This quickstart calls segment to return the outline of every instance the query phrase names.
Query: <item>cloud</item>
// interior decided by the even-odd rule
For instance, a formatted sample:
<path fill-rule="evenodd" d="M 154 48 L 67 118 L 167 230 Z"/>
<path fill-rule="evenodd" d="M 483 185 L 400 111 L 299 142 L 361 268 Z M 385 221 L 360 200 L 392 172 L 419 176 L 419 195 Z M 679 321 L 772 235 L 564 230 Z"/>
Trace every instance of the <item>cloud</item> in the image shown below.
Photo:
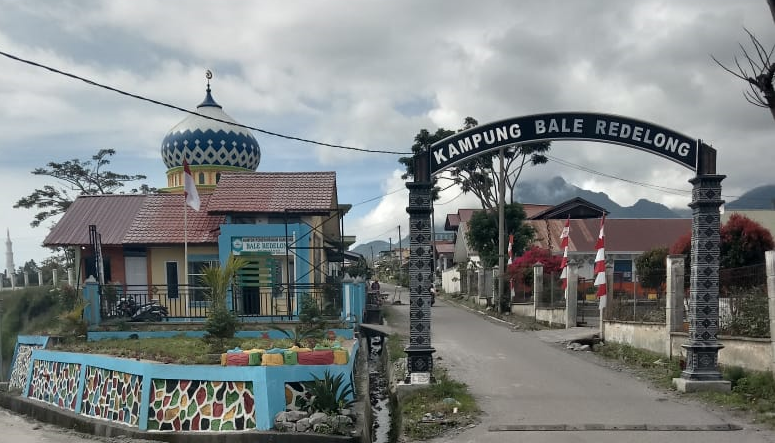
<path fill-rule="evenodd" d="M 718 151 L 718 171 L 726 176 L 723 194 L 734 195 L 772 181 L 771 133 L 775 124 L 767 111 L 746 104 L 741 94 L 747 86 L 715 65 L 709 54 L 730 65 L 746 37 L 742 27 L 752 30 L 768 45 L 775 41 L 775 29 L 765 3 L 689 0 L 681 2 L 643 1 L 552 2 L 529 0 L 347 2 L 343 0 L 279 2 L 261 1 L 218 4 L 202 0 L 157 2 L 147 1 L 19 2 L 0 0 L 0 50 L 191 110 L 204 98 L 206 68 L 216 73 L 211 85 L 217 101 L 239 122 L 277 133 L 362 148 L 408 152 L 419 129 L 459 128 L 467 115 L 481 123 L 534 113 L 578 110 L 622 115 L 659 124 L 712 144 Z M 101 147 L 114 147 L 118 152 L 111 165 L 115 171 L 147 174 L 150 186 L 165 186 L 165 171 L 158 152 L 164 133 L 185 117 L 181 112 L 127 97 L 0 57 L 0 154 L 5 158 L 0 170 L 16 184 L 3 202 L 8 209 L 20 196 L 45 183 L 28 172 L 50 161 L 89 157 Z M 571 183 L 606 192 L 625 206 L 642 197 L 683 209 L 690 172 L 653 155 L 618 146 L 578 142 L 556 142 L 550 154 L 561 161 L 526 170 L 523 180 L 561 176 Z M 362 153 L 306 144 L 256 132 L 263 154 L 260 170 L 336 170 L 341 203 L 358 203 L 401 188 L 399 155 Z M 354 207 L 346 219 L 347 233 L 366 239 L 407 223 L 405 190 Z M 11 209 L 0 227 L 9 227 L 19 250 L 35 251 L 46 230 L 26 231 L 30 215 Z M 445 192 L 436 209 L 437 220 L 463 206 L 476 207 L 476 201 L 453 188 Z M 679 192 L 660 191 L 631 182 L 653 184 Z M 46 251 L 28 252 L 24 259 L 42 259 Z M 566 163 L 601 171 L 601 176 Z"/>

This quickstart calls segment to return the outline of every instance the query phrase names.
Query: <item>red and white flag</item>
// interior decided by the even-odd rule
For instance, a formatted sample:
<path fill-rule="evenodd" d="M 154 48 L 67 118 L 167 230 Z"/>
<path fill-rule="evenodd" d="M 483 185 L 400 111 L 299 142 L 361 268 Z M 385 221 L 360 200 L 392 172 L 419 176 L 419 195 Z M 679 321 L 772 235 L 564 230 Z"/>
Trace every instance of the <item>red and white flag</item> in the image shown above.
<path fill-rule="evenodd" d="M 190 207 L 196 211 L 200 211 L 200 200 L 193 176 L 186 160 L 183 160 L 184 176 L 184 192 L 186 204 Z"/>
<path fill-rule="evenodd" d="M 596 255 L 594 271 L 595 278 L 594 285 L 597 286 L 597 296 L 599 299 L 599 306 L 601 310 L 607 305 L 606 264 L 605 260 L 604 233 L 605 213 L 601 220 L 599 236 L 595 246 L 596 250 L 597 250 Z"/>
<path fill-rule="evenodd" d="M 509 235 L 508 250 L 508 263 L 507 270 L 509 266 L 510 267 L 513 262 L 513 238 L 514 238 L 513 234 Z M 510 278 L 509 282 L 510 286 L 510 291 L 512 298 L 514 295 L 514 282 L 513 278 Z"/>
<path fill-rule="evenodd" d="M 560 237 L 561 241 L 560 247 L 563 249 L 563 256 L 561 266 L 562 271 L 560 276 L 562 284 L 562 288 L 564 291 L 567 287 L 567 271 L 568 255 L 569 241 L 570 221 L 570 217 L 569 215 L 565 225 Z"/>

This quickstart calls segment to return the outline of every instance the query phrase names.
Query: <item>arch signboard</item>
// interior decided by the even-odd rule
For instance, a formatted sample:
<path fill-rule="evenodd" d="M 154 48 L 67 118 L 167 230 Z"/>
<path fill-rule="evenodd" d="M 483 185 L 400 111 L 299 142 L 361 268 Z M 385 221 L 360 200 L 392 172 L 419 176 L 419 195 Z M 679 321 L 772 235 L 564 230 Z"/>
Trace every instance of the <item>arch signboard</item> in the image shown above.
<path fill-rule="evenodd" d="M 692 235 L 689 324 L 689 341 L 686 345 L 687 365 L 679 380 L 686 386 L 691 383 L 723 383 L 717 364 L 718 350 L 722 347 L 717 341 L 718 321 L 718 272 L 719 266 L 721 186 L 724 175 L 717 175 L 715 150 L 701 141 L 665 127 L 627 117 L 585 112 L 559 112 L 515 117 L 485 124 L 457 133 L 432 145 L 428 150 L 414 156 L 414 182 L 408 182 L 409 200 L 410 259 L 409 264 L 410 286 L 410 338 L 408 347 L 407 382 L 427 382 L 432 369 L 430 290 L 434 277 L 431 224 L 432 198 L 432 176 L 480 155 L 490 155 L 499 148 L 540 141 L 582 140 L 622 145 L 657 155 L 694 171 L 696 176 L 689 181 L 692 185 Z"/>
<path fill-rule="evenodd" d="M 502 147 L 539 141 L 580 140 L 604 142 L 627 146 L 661 156 L 697 172 L 698 149 L 698 141 L 670 129 L 647 122 L 614 115 L 577 112 L 561 112 L 517 117 L 494 122 L 472 128 L 453 135 L 432 145 L 430 152 L 430 173 L 436 174 L 447 168 L 471 158 Z"/>

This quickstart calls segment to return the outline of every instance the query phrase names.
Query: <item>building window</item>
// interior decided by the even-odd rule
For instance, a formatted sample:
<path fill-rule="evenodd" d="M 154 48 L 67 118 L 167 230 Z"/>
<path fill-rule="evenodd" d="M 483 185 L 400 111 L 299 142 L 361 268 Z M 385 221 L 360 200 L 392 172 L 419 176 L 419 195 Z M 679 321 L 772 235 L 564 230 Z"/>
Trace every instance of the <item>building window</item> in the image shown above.
<path fill-rule="evenodd" d="M 177 262 L 166 262 L 165 266 L 167 287 L 167 299 L 175 299 L 179 298 L 179 288 L 178 275 Z"/>
<path fill-rule="evenodd" d="M 221 265 L 217 259 L 211 260 L 189 261 L 188 272 L 189 272 L 188 279 L 188 284 L 190 289 L 189 293 L 191 302 L 206 302 L 206 287 L 202 286 L 201 278 L 204 274 L 204 270 L 208 267 L 217 267 Z"/>
<path fill-rule="evenodd" d="M 205 184 L 205 175 L 203 172 L 199 172 L 198 177 L 198 183 L 201 184 Z"/>

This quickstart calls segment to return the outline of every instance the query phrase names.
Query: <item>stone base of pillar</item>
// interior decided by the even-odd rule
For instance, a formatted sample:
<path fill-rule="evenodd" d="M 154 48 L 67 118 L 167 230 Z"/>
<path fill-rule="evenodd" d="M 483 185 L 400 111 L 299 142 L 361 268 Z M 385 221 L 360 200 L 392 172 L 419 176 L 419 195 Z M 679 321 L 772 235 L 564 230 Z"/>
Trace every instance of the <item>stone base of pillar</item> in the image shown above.
<path fill-rule="evenodd" d="M 433 375 L 433 359 L 432 355 L 435 351 L 433 347 L 424 348 L 412 347 L 411 346 L 404 349 L 407 354 L 407 373 L 404 382 L 406 384 L 427 384 L 435 382 Z"/>
<path fill-rule="evenodd" d="M 678 391 L 683 393 L 696 392 L 710 392 L 729 393 L 731 390 L 731 382 L 724 380 L 705 381 L 699 380 L 693 380 L 682 378 L 673 378 L 672 382 Z"/>

